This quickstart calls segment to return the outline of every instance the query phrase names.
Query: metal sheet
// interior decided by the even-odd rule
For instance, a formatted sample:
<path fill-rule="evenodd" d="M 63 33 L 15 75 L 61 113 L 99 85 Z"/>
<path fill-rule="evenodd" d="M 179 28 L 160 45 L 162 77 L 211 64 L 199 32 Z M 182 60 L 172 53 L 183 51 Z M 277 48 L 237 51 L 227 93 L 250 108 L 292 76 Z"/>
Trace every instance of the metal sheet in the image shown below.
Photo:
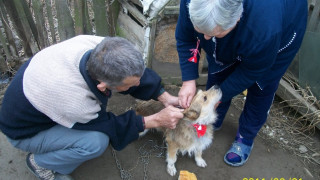
<path fill-rule="evenodd" d="M 305 35 L 300 51 L 299 64 L 299 84 L 303 87 L 307 87 L 308 85 L 311 89 L 313 93 L 317 98 L 318 99 L 320 99 L 320 32 L 311 32 L 307 31 Z"/>

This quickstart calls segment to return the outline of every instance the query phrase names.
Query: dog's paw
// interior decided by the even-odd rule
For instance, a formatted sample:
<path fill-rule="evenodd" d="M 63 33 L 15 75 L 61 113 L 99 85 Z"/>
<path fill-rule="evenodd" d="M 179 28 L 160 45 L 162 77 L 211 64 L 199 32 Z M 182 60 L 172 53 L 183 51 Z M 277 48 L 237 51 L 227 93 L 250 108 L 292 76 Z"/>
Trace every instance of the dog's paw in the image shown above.
<path fill-rule="evenodd" d="M 207 165 L 204 159 L 200 158 L 197 158 L 195 159 L 197 166 L 202 167 L 206 167 Z"/>
<path fill-rule="evenodd" d="M 175 168 L 174 164 L 169 165 L 168 163 L 167 168 L 167 172 L 172 176 L 174 176 L 177 172 L 176 168 Z"/>

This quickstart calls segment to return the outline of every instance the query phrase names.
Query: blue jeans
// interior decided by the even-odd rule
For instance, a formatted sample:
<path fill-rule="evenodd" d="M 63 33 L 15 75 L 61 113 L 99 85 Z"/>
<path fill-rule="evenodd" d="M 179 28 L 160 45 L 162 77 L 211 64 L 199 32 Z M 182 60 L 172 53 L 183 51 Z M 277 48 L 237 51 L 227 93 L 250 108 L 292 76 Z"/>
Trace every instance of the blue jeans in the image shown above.
<path fill-rule="evenodd" d="M 13 140 L 8 138 L 10 143 L 15 147 L 24 151 L 33 153 L 37 164 L 42 167 L 52 170 L 61 174 L 69 174 L 75 169 L 82 163 L 86 161 L 97 157 L 103 154 L 108 146 L 109 142 L 109 137 L 103 133 L 99 132 L 91 131 L 76 130 L 67 128 L 60 125 L 57 125 L 49 129 L 41 132 L 30 138 L 23 139 L 19 140 Z"/>
<path fill-rule="evenodd" d="M 279 84 L 280 79 L 269 84 L 262 90 L 259 87 L 256 83 L 249 87 L 245 104 L 243 110 L 239 119 L 239 128 L 238 130 L 243 137 L 249 141 L 253 141 L 259 131 L 267 119 L 268 114 L 271 106 L 273 102 L 274 96 Z M 207 89 L 214 85 L 219 85 L 233 72 L 237 65 L 237 64 L 230 67 L 221 72 L 213 74 L 208 74 Z M 216 110 L 218 115 L 217 121 L 214 125 L 215 127 L 219 127 L 222 125 L 223 121 L 231 103 L 231 99 L 230 101 L 220 103 Z"/>

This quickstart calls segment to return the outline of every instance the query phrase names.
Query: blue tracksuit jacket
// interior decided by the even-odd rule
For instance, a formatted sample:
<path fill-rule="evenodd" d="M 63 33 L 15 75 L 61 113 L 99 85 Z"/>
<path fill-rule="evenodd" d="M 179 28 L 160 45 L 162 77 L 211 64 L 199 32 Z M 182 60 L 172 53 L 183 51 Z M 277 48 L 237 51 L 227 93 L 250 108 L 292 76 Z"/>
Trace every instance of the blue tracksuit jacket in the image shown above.
<path fill-rule="evenodd" d="M 232 65 L 236 64 L 237 68 L 220 86 L 223 93 L 221 101 L 224 102 L 230 99 L 255 83 L 262 89 L 267 85 L 276 81 L 279 81 L 292 61 L 292 56 L 297 53 L 303 38 L 306 26 L 308 12 L 306 0 L 244 0 L 243 5 L 244 11 L 240 20 L 234 29 L 223 38 L 212 38 L 216 40 L 205 40 L 203 34 L 198 33 L 194 28 L 189 17 L 188 6 L 189 0 L 181 0 L 179 17 L 176 29 L 177 50 L 178 52 L 183 81 L 198 79 L 198 64 L 187 60 L 192 57 L 190 49 L 196 49 L 197 39 L 201 40 L 199 50 L 202 48 L 206 53 L 206 57 L 209 65 L 209 73 L 216 73 L 222 71 Z"/>

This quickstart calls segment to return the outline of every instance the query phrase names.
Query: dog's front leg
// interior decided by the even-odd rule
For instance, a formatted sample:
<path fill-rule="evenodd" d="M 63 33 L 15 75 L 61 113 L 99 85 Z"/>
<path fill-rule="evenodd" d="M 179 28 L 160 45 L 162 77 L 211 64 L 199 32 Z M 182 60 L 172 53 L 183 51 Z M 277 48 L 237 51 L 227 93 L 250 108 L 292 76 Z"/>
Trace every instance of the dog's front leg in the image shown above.
<path fill-rule="evenodd" d="M 202 157 L 202 150 L 197 149 L 195 152 L 195 159 L 197 166 L 202 167 L 206 167 L 207 165 L 205 161 Z"/>
<path fill-rule="evenodd" d="M 175 175 L 177 171 L 175 167 L 175 163 L 177 159 L 177 155 L 178 147 L 176 144 L 171 141 L 172 142 L 167 142 L 168 146 L 167 153 L 167 159 L 166 157 L 167 165 L 167 172 L 172 176 L 174 176 Z"/>

